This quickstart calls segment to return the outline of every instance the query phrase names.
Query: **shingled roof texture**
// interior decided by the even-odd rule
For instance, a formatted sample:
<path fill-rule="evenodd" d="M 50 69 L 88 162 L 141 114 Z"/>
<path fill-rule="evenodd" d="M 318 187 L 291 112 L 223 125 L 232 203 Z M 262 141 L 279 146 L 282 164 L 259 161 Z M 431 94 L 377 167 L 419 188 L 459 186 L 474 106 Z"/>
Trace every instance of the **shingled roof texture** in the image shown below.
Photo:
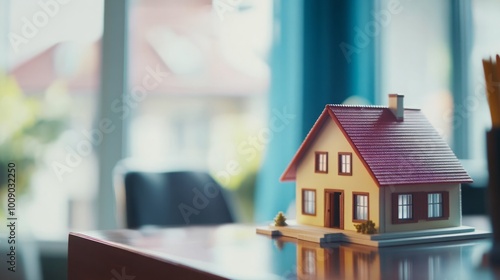
<path fill-rule="evenodd" d="M 390 109 L 382 107 L 327 105 L 327 109 L 333 113 L 355 148 L 371 170 L 380 186 L 390 185 L 440 183 L 458 183 L 471 182 L 471 179 L 447 144 L 426 118 L 420 110 L 410 109 L 404 109 L 404 121 L 397 121 Z"/>

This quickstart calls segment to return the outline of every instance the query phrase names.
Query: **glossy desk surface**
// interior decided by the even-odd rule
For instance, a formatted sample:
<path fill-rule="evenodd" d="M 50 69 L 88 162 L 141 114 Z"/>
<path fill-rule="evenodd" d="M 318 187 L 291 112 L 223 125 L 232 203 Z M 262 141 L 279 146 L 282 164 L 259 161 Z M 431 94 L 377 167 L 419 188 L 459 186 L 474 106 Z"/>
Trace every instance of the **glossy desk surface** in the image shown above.
<path fill-rule="evenodd" d="M 122 251 L 138 255 L 147 260 L 168 264 L 180 269 L 170 275 L 175 278 L 185 272 L 194 271 L 201 274 L 192 274 L 192 278 L 206 279 L 212 276 L 235 279 L 495 279 L 494 271 L 482 264 L 483 256 L 491 246 L 491 239 L 482 239 L 458 242 L 448 242 L 385 248 L 380 249 L 358 245 L 342 244 L 328 244 L 323 247 L 318 244 L 283 237 L 273 238 L 255 233 L 255 226 L 235 224 L 218 226 L 133 230 L 117 230 L 70 234 L 69 257 L 69 279 L 90 279 L 97 276 L 83 276 L 90 270 L 94 269 L 99 272 L 103 279 L 133 279 L 147 279 L 156 273 L 148 270 L 152 275 L 142 277 L 144 265 L 141 261 L 108 257 L 89 247 L 95 243 L 104 248 L 111 248 L 117 252 Z M 484 218 L 464 220 L 464 225 L 485 224 Z M 104 260 L 98 260 L 99 256 L 103 256 Z M 87 253 L 84 248 L 89 248 Z M 131 276 L 127 278 L 122 275 Z"/>

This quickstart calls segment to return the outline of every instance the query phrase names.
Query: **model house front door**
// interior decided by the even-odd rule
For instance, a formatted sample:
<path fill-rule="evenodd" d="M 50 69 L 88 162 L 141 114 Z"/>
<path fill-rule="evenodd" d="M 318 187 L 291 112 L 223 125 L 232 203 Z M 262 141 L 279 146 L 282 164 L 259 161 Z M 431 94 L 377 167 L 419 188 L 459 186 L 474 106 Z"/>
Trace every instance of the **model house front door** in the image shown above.
<path fill-rule="evenodd" d="M 337 228 L 342 229 L 344 228 L 344 223 L 343 219 L 344 213 L 344 196 L 342 190 L 325 190 L 325 227 Z"/>

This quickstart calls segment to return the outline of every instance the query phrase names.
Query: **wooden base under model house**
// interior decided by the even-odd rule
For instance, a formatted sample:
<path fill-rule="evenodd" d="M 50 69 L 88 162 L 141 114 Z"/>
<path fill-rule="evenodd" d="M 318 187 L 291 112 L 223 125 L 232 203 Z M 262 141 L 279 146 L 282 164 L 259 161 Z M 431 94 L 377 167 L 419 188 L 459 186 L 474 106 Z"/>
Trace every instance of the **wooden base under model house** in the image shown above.
<path fill-rule="evenodd" d="M 390 94 L 388 107 L 370 106 L 327 105 L 283 174 L 281 181 L 296 181 L 297 224 L 286 227 L 273 227 L 259 228 L 258 232 L 268 234 L 279 234 L 295 237 L 303 236 L 317 242 L 345 241 L 377 246 L 427 242 L 450 238 L 466 238 L 483 237 L 488 234 L 461 225 L 461 183 L 471 183 L 471 179 L 447 144 L 419 110 L 403 108 L 403 95 Z M 375 222 L 377 234 L 365 235 L 356 233 L 355 225 L 369 220 Z"/>

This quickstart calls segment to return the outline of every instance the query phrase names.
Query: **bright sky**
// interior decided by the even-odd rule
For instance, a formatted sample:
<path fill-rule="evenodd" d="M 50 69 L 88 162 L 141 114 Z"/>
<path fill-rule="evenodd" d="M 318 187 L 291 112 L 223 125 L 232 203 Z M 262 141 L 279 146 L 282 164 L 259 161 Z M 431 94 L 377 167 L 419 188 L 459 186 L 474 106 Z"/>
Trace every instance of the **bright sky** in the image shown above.
<path fill-rule="evenodd" d="M 43 1 L 8 1 L 10 6 L 9 11 L 10 20 L 7 28 L 9 32 L 8 45 L 8 68 L 14 67 L 59 42 L 68 41 L 83 43 L 88 43 L 96 40 L 101 37 L 103 22 L 103 0 L 47 0 Z M 46 3 L 45 7 L 39 3 Z"/>

